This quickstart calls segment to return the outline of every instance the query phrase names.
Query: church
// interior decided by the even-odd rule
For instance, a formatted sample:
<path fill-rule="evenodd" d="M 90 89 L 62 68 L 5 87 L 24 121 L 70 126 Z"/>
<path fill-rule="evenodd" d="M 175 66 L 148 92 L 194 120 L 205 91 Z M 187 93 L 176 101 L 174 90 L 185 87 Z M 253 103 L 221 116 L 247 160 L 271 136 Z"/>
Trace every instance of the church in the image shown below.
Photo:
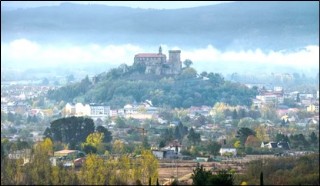
<path fill-rule="evenodd" d="M 162 49 L 160 45 L 158 53 L 140 53 L 135 55 L 134 60 L 134 64 L 141 64 L 145 65 L 145 74 L 167 75 L 173 75 L 180 74 L 180 73 L 182 69 L 182 63 L 180 59 L 180 55 L 181 51 L 179 50 L 169 50 L 169 57 L 168 61 L 166 55 L 162 53 Z"/>

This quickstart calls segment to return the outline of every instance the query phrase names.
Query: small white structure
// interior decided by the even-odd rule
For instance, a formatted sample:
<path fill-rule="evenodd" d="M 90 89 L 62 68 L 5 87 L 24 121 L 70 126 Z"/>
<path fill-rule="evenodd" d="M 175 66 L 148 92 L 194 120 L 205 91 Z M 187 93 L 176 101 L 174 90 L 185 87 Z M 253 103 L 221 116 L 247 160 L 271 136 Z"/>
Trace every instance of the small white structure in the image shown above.
<path fill-rule="evenodd" d="M 167 149 L 164 149 L 160 150 L 152 150 L 153 155 L 158 159 L 173 159 L 177 157 L 177 155 L 174 151 L 174 150 Z"/>
<path fill-rule="evenodd" d="M 237 153 L 236 148 L 221 148 L 219 152 L 221 156 L 225 154 L 226 153 L 232 153 L 233 156 L 236 156 Z"/>

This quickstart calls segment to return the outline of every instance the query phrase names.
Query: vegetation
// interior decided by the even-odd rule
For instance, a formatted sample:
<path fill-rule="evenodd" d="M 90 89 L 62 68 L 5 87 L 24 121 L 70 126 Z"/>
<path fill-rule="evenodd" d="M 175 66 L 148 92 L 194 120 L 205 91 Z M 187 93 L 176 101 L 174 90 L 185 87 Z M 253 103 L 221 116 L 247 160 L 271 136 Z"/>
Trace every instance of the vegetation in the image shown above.
<path fill-rule="evenodd" d="M 203 168 L 203 165 L 199 166 L 199 163 L 196 168 L 196 169 L 193 170 L 193 173 L 191 177 L 193 182 L 192 185 L 200 185 L 198 186 L 207 185 L 234 185 L 234 178 L 233 174 L 229 173 L 225 170 L 218 171 L 218 173 L 217 174 L 213 174 L 210 170 L 208 171 Z"/>
<path fill-rule="evenodd" d="M 95 129 L 93 120 L 89 118 L 80 117 L 76 117 L 72 116 L 74 117 L 64 118 L 58 119 L 51 122 L 49 128 L 47 128 L 44 134 L 46 137 L 50 138 L 55 142 L 62 142 L 68 144 L 73 147 L 69 147 L 73 150 L 78 143 L 78 145 L 82 142 L 84 142 L 89 134 L 94 132 Z"/>
<path fill-rule="evenodd" d="M 47 137 L 43 142 L 39 142 L 33 147 L 30 161 L 22 165 L 23 159 L 9 159 L 8 154 L 4 152 L 10 151 L 7 141 L 2 140 L 1 145 L 2 150 L 1 163 L 1 185 L 16 185 L 20 184 L 35 185 L 116 185 L 135 184 L 137 180 L 144 185 L 150 183 L 154 186 L 157 182 L 158 174 L 158 161 L 149 150 L 141 149 L 141 153 L 139 157 L 129 157 L 123 151 L 117 158 L 110 156 L 107 159 L 101 156 L 94 154 L 89 154 L 86 158 L 84 165 L 79 169 L 73 168 L 75 167 L 67 168 L 60 166 L 53 166 L 48 158 L 53 155 L 53 142 Z M 91 138 L 98 135 L 96 134 L 88 136 Z M 98 137 L 102 142 L 102 137 Z M 92 139 L 88 139 L 88 142 L 92 141 Z"/>
<path fill-rule="evenodd" d="M 198 76 L 196 70 L 190 67 L 185 67 L 180 75 L 172 76 L 160 76 L 149 74 L 143 74 L 140 66 L 135 65 L 131 66 L 122 65 L 117 68 L 112 69 L 107 73 L 103 73 L 95 77 L 94 83 L 90 81 L 87 77 L 79 83 L 70 84 L 55 90 L 50 90 L 47 95 L 49 99 L 58 101 L 73 102 L 79 100 L 89 103 L 93 102 L 98 103 L 104 103 L 115 108 L 123 107 L 126 103 L 131 103 L 135 101 L 139 102 L 149 99 L 156 106 L 168 106 L 174 108 L 186 108 L 191 106 L 212 105 L 219 101 L 232 105 L 251 105 L 251 100 L 258 92 L 254 89 L 250 89 L 241 84 L 228 82 L 220 74 L 214 73 L 201 73 L 203 76 Z M 190 62 L 186 64 L 190 65 Z"/>
<path fill-rule="evenodd" d="M 257 185 L 262 182 L 265 185 L 319 185 L 319 156 L 318 152 L 313 154 L 307 155 L 299 157 L 286 157 L 274 159 L 257 160 L 249 163 L 246 171 L 243 175 L 239 175 L 239 179 L 246 182 L 250 185 Z"/>

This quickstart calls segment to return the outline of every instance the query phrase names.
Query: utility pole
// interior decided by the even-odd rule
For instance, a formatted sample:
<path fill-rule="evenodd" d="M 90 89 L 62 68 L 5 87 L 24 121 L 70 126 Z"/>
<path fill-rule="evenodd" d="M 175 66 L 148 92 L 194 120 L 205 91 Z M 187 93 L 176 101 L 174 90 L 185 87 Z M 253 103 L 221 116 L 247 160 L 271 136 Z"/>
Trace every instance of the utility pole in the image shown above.
<path fill-rule="evenodd" d="M 138 130 L 139 130 L 140 133 L 142 133 L 142 142 L 144 138 L 146 133 L 147 133 L 147 130 L 143 129 L 145 128 L 137 127 L 133 127 Z"/>

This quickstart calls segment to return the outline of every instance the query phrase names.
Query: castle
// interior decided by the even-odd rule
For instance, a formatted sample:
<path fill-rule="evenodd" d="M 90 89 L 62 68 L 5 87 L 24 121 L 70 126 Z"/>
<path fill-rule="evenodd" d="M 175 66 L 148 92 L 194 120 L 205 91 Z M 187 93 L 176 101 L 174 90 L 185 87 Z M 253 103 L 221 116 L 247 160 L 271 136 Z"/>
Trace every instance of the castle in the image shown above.
<path fill-rule="evenodd" d="M 146 67 L 145 70 L 145 74 L 167 75 L 179 74 L 180 73 L 182 68 L 182 64 L 180 59 L 180 55 L 181 51 L 179 50 L 169 50 L 169 57 L 168 62 L 165 54 L 162 54 L 162 49 L 160 45 L 158 53 L 140 53 L 135 55 L 134 60 L 134 64 L 142 64 Z"/>

